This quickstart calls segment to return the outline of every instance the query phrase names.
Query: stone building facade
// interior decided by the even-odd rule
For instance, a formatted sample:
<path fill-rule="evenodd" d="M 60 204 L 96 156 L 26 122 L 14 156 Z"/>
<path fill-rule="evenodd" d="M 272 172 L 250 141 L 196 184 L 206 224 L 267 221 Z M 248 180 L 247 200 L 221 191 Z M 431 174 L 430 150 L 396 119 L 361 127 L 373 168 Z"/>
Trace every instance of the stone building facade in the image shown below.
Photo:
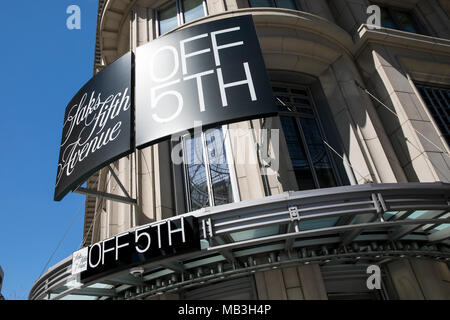
<path fill-rule="evenodd" d="M 89 245 L 141 225 L 194 211 L 212 214 L 216 205 L 224 217 L 242 204 L 248 208 L 254 206 L 264 211 L 274 201 L 295 193 L 307 197 L 309 191 L 335 198 L 348 193 L 347 202 L 359 188 L 379 186 L 388 193 L 404 186 L 414 186 L 417 199 L 423 191 L 447 198 L 447 208 L 433 210 L 426 206 L 421 210 L 391 210 L 384 208 L 381 222 L 414 219 L 449 219 L 448 208 L 450 173 L 450 4 L 444 0 L 164 0 L 100 0 L 94 69 L 95 74 L 129 51 L 171 32 L 197 24 L 242 15 L 252 15 L 266 66 L 280 109 L 280 116 L 229 124 L 221 130 L 242 130 L 242 136 L 226 141 L 229 164 L 224 178 L 215 184 L 210 172 L 205 175 L 210 184 L 198 180 L 199 174 L 190 176 L 190 167 L 171 165 L 171 142 L 166 141 L 139 151 L 114 163 L 111 167 L 131 198 L 137 199 L 137 206 L 87 195 L 84 234 L 84 244 Z M 273 242 L 274 249 L 247 254 L 242 251 L 255 249 L 249 244 L 218 250 L 226 263 L 246 268 L 280 262 L 276 267 L 255 267 L 239 277 L 222 280 L 215 278 L 211 282 L 181 285 L 172 290 L 164 290 L 180 280 L 180 274 L 194 273 L 185 261 L 176 261 L 182 268 L 172 267 L 161 281 L 149 271 L 145 285 L 119 290 L 120 280 L 108 280 L 118 298 L 184 299 L 219 298 L 276 299 L 450 299 L 450 272 L 448 268 L 450 223 L 431 222 L 413 225 L 395 225 L 371 237 L 378 229 L 369 230 L 343 227 L 354 224 L 367 225 L 380 220 L 378 215 L 353 214 L 349 211 L 344 215 L 310 227 L 300 225 L 300 233 L 319 228 L 344 228 L 335 232 L 333 239 L 320 233 L 302 236 L 302 242 L 287 240 L 281 249 Z M 241 147 L 249 142 L 247 150 L 253 158 L 258 159 L 262 136 L 257 133 L 264 128 L 279 130 L 279 153 L 273 152 L 280 167 L 263 176 L 264 164 L 238 161 Z M 225 235 L 210 241 L 208 246 L 264 238 L 266 247 L 271 245 L 270 236 L 292 232 L 289 225 L 273 230 L 269 226 Z M 88 188 L 123 196 L 121 188 L 109 169 L 103 169 L 88 180 Z M 371 291 L 366 288 L 367 265 L 381 265 L 383 289 Z M 381 7 L 381 28 L 375 28 L 368 23 L 370 5 Z M 210 194 L 215 186 L 225 188 L 230 195 L 220 198 Z M 193 193 L 193 187 L 206 189 L 208 201 Z M 331 250 L 336 258 L 317 260 L 312 258 Z M 385 253 L 361 258 L 359 253 L 378 251 Z M 442 253 L 425 258 L 423 251 L 430 249 Z M 291 249 L 305 261 L 291 261 Z M 219 263 L 205 263 L 203 273 Z M 383 252 L 392 246 L 397 256 Z M 339 260 L 339 254 L 352 256 L 347 260 Z M 404 254 L 404 248 L 410 248 L 412 254 Z M 206 165 L 198 170 L 212 170 Z"/>

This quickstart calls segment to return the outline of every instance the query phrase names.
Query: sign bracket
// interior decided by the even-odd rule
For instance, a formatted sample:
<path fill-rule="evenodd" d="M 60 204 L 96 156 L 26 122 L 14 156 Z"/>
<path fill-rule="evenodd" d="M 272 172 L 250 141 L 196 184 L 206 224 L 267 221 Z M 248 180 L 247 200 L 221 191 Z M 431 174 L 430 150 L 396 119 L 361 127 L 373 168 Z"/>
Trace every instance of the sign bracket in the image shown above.
<path fill-rule="evenodd" d="M 119 178 L 116 174 L 114 170 L 111 166 L 112 165 L 108 165 L 108 168 L 111 174 L 119 186 L 122 191 L 125 195 L 127 197 L 131 199 L 131 198 L 125 187 L 124 187 Z"/>
<path fill-rule="evenodd" d="M 107 167 L 112 176 L 117 183 L 121 190 L 125 195 L 125 197 L 114 194 L 103 192 L 96 190 L 88 189 L 80 186 L 73 191 L 75 193 L 93 197 L 106 199 L 112 201 L 128 204 L 132 205 L 137 206 L 137 199 L 134 199 L 131 197 L 126 189 L 115 172 L 113 167 L 109 164 Z"/>
<path fill-rule="evenodd" d="M 73 191 L 74 193 L 81 194 L 98 198 L 101 198 L 109 200 L 123 203 L 132 205 L 137 206 L 137 200 L 132 198 L 128 197 L 119 196 L 114 194 L 89 189 L 81 187 L 79 187 Z"/>

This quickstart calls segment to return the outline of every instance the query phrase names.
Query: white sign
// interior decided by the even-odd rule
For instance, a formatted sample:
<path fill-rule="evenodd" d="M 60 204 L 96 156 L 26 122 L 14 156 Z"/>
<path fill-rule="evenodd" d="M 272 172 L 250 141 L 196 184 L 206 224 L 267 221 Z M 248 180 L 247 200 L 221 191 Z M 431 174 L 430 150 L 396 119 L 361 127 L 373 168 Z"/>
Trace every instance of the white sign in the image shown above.
<path fill-rule="evenodd" d="M 87 270 L 88 254 L 88 247 L 86 247 L 82 249 L 73 253 L 72 256 L 72 275 L 75 275 Z"/>

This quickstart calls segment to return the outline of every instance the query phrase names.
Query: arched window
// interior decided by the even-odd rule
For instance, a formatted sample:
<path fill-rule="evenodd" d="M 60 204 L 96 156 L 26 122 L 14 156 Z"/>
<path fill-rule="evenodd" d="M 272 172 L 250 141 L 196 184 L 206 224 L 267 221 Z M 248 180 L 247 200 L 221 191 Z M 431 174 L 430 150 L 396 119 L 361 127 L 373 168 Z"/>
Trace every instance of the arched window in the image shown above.
<path fill-rule="evenodd" d="M 253 8 L 256 7 L 272 7 L 290 9 L 297 10 L 301 10 L 300 5 L 294 0 L 249 0 L 249 6 Z"/>
<path fill-rule="evenodd" d="M 311 93 L 308 87 L 304 86 L 300 86 L 288 85 L 280 83 L 273 83 L 273 91 L 279 108 L 282 127 L 298 186 L 300 190 L 333 187 L 338 185 L 334 168 L 332 162 L 330 152 L 324 141 L 325 141 L 316 113 Z"/>
<path fill-rule="evenodd" d="M 194 211 L 209 206 L 215 206 L 230 203 L 234 201 L 232 186 L 233 181 L 229 166 L 228 155 L 229 151 L 226 146 L 222 126 L 214 129 L 205 131 L 192 136 L 186 135 L 182 137 L 183 161 L 184 176 L 188 211 Z"/>
<path fill-rule="evenodd" d="M 156 10 L 156 18 L 157 34 L 162 35 L 172 30 L 181 25 L 203 17 L 207 15 L 206 4 L 204 0 L 174 0 L 176 1 L 171 1 L 165 4 Z"/>
<path fill-rule="evenodd" d="M 429 111 L 438 127 L 442 135 L 448 146 L 450 146 L 450 87 L 441 86 L 437 85 L 422 83 L 416 83 L 416 86 Z"/>

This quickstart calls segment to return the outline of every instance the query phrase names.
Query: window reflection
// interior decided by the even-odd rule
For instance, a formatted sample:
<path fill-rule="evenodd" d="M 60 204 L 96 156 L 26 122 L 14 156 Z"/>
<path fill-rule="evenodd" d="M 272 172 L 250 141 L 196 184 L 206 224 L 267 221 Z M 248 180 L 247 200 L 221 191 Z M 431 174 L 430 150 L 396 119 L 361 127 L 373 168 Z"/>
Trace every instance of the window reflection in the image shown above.
<path fill-rule="evenodd" d="M 184 159 L 184 166 L 186 174 L 188 197 L 188 203 L 189 211 L 197 210 L 209 206 L 215 206 L 233 202 L 233 196 L 230 175 L 225 148 L 223 132 L 221 128 L 217 128 L 193 137 L 184 137 L 184 144 L 186 152 Z"/>
<path fill-rule="evenodd" d="M 381 26 L 385 28 L 389 28 L 394 29 L 396 28 L 396 25 L 388 10 L 387 9 L 382 7 L 381 10 Z"/>
<path fill-rule="evenodd" d="M 306 118 L 300 118 L 301 124 L 305 137 L 311 157 L 312 162 L 316 173 L 319 185 L 320 188 L 328 187 L 332 187 L 336 186 L 333 175 L 332 170 L 331 164 L 326 150 L 324 145 L 322 139 L 319 129 L 315 120 Z"/>
<path fill-rule="evenodd" d="M 184 15 L 184 22 L 186 23 L 205 16 L 205 14 L 202 0 L 183 0 L 182 3 Z"/>
<path fill-rule="evenodd" d="M 285 137 L 292 163 L 298 186 L 300 190 L 314 189 L 315 185 L 309 164 L 306 155 L 301 139 L 300 134 L 297 127 L 295 118 L 287 117 L 280 117 L 281 120 Z"/>
<path fill-rule="evenodd" d="M 275 1 L 278 8 L 282 8 L 289 9 L 297 10 L 297 8 L 295 2 L 292 0 L 277 0 Z"/>
<path fill-rule="evenodd" d="M 297 10 L 299 9 L 295 1 L 296 0 L 249 0 L 249 6 L 254 8 L 255 7 L 273 7 L 289 9 Z"/>
<path fill-rule="evenodd" d="M 413 33 L 424 33 L 422 29 L 412 13 L 408 11 L 386 7 L 381 6 L 381 26 L 385 28 L 389 28 Z"/>
<path fill-rule="evenodd" d="M 280 118 L 289 153 L 292 163 L 299 190 L 305 190 L 319 188 L 333 187 L 337 185 L 331 161 L 318 125 L 309 91 L 305 88 L 297 88 L 274 86 L 273 90 L 276 97 L 280 112 Z"/>
<path fill-rule="evenodd" d="M 205 207 L 209 205 L 209 199 L 207 178 L 205 165 L 203 155 L 203 149 L 201 136 L 195 136 L 197 137 L 186 139 L 185 143 L 187 164 L 186 162 L 190 206 L 192 211 Z"/>
<path fill-rule="evenodd" d="M 183 23 L 187 23 L 200 18 L 206 16 L 204 0 L 179 0 L 177 1 L 171 1 L 170 3 L 163 6 L 157 10 L 157 17 L 159 29 L 159 35 L 162 35 L 174 29 Z M 181 16 L 178 19 L 178 13 Z"/>
<path fill-rule="evenodd" d="M 250 7 L 272 7 L 272 1 L 270 0 L 249 0 L 249 3 Z"/>
<path fill-rule="evenodd" d="M 441 87 L 436 85 L 428 84 L 416 84 L 420 94 L 439 129 L 441 134 L 447 143 L 448 146 L 450 146 L 450 87 Z"/>
<path fill-rule="evenodd" d="M 418 30 L 412 17 L 409 13 L 400 11 L 396 11 L 395 14 L 399 22 L 400 29 L 407 32 L 418 33 L 419 33 L 419 30 Z"/>
<path fill-rule="evenodd" d="M 274 235 L 279 234 L 280 230 L 280 226 L 270 226 L 266 227 L 249 230 L 236 232 L 231 234 L 230 235 L 234 242 L 243 241 L 270 236 Z"/>
<path fill-rule="evenodd" d="M 226 204 L 232 202 L 232 194 L 230 176 L 225 149 L 223 134 L 221 129 L 215 129 L 217 130 L 207 131 L 205 135 L 208 153 L 211 178 L 214 201 L 214 205 Z"/>
<path fill-rule="evenodd" d="M 300 231 L 303 231 L 317 229 L 325 228 L 335 226 L 338 221 L 339 221 L 340 217 L 331 217 L 327 218 L 317 219 L 311 220 L 307 220 L 299 222 L 298 226 Z"/>
<path fill-rule="evenodd" d="M 174 2 L 164 7 L 163 8 L 158 10 L 159 29 L 159 33 L 162 35 L 178 26 L 177 12 L 176 3 Z"/>

